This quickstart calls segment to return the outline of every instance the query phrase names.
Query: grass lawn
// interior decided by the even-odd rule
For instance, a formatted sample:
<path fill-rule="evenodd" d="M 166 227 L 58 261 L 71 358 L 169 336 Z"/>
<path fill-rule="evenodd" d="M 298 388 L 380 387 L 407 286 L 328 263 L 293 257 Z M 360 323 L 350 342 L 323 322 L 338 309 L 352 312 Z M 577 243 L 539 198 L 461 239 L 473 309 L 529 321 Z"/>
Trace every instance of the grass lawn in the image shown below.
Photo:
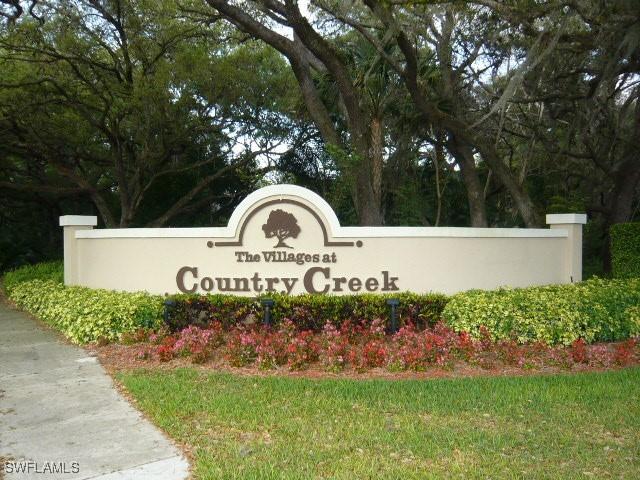
<path fill-rule="evenodd" d="M 570 375 L 393 381 L 240 376 L 193 369 L 164 370 L 134 370 L 117 375 L 145 412 L 172 437 L 192 451 L 195 479 L 242 478 L 337 478 L 341 479 L 386 478 L 392 479 L 425 478 L 640 478 L 640 368 L 632 368 L 618 371 Z"/>

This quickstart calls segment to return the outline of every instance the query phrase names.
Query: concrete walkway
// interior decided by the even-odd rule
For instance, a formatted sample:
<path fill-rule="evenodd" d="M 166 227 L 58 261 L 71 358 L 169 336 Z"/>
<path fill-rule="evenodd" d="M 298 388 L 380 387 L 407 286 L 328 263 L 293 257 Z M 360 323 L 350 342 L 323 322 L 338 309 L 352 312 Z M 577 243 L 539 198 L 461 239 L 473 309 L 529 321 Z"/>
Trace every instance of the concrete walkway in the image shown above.
<path fill-rule="evenodd" d="M 188 464 L 174 445 L 136 410 L 116 391 L 110 378 L 94 357 L 90 357 L 85 350 L 65 343 L 54 333 L 42 327 L 38 322 L 0 302 L 0 458 L 7 457 L 21 463 L 8 465 L 8 470 L 19 467 L 30 469 L 30 473 L 5 473 L 7 480 L 20 479 L 93 479 L 97 480 L 154 479 L 180 480 L 188 477 Z M 55 468 L 72 473 L 42 474 Z"/>

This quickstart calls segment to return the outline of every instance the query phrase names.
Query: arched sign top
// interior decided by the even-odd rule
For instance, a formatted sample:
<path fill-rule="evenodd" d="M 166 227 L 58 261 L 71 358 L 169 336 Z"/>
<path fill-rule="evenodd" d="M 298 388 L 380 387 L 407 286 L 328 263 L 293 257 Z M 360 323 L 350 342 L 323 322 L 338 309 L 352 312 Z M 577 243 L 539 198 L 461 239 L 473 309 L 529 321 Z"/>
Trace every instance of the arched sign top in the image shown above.
<path fill-rule="evenodd" d="M 248 210 L 249 213 L 242 219 L 239 228 L 233 228 L 230 220 L 228 228 L 235 231 L 237 240 L 233 241 L 222 241 L 212 242 L 216 247 L 237 246 L 242 246 L 247 225 L 254 215 L 265 208 L 276 207 L 283 205 L 293 205 L 302 208 L 311 214 L 318 223 L 322 231 L 324 246 L 334 247 L 343 246 L 352 247 L 355 243 L 359 247 L 363 245 L 361 241 L 356 242 L 350 241 L 331 241 L 332 232 L 329 232 L 324 220 L 312 207 L 297 199 L 291 198 L 273 198 L 267 196 L 265 201 L 260 201 L 250 206 Z M 283 214 L 292 215 L 280 210 L 275 210 L 275 212 L 281 211 Z M 331 214 L 335 217 L 334 213 L 327 204 Z M 308 193 L 314 193 L 305 189 Z"/>
<path fill-rule="evenodd" d="M 236 237 L 240 239 L 243 226 L 245 226 L 248 219 L 247 213 L 252 213 L 269 205 L 280 203 L 290 203 L 294 202 L 311 213 L 320 223 L 325 235 L 325 243 L 341 229 L 339 221 L 332 208 L 321 196 L 310 190 L 296 185 L 286 184 L 265 186 L 253 192 L 244 199 L 235 209 L 228 222 L 228 230 L 236 233 Z"/>

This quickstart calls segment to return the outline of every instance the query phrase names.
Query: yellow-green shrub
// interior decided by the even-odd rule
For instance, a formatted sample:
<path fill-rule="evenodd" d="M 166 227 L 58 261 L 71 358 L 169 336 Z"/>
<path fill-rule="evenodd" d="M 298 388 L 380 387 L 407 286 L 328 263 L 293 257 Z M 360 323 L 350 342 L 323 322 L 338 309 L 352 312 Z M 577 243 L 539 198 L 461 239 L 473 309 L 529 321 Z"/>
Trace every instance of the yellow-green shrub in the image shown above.
<path fill-rule="evenodd" d="M 160 325 L 162 314 L 162 297 L 143 293 L 131 293 L 64 285 L 50 280 L 34 280 L 14 284 L 9 297 L 21 308 L 33 314 L 61 332 L 73 342 L 81 344 L 104 339 L 111 341 L 118 340 L 122 333 L 131 332 L 141 327 L 156 327 Z"/>
<path fill-rule="evenodd" d="M 514 337 L 520 342 L 541 341 L 551 344 L 569 344 L 580 337 L 589 342 L 621 340 L 640 334 L 640 313 L 637 307 L 640 303 L 640 279 L 608 280 L 595 278 L 578 284 L 556 285 L 516 289 L 502 289 L 491 291 L 469 291 L 452 296 L 443 312 L 443 319 L 457 331 L 465 330 L 477 336 L 483 325 L 496 340 Z"/>
<path fill-rule="evenodd" d="M 50 280 L 57 283 L 63 283 L 64 270 L 62 261 L 53 261 L 51 262 L 46 262 L 30 265 L 25 265 L 5 273 L 3 280 L 3 287 L 9 296 L 13 289 L 17 284 L 33 280 Z"/>

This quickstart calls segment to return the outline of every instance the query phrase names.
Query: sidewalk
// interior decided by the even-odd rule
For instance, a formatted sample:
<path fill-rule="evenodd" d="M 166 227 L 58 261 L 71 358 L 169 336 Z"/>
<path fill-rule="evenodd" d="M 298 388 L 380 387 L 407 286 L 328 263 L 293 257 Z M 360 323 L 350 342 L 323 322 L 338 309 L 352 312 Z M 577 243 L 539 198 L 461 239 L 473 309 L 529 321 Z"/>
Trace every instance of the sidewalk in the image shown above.
<path fill-rule="evenodd" d="M 81 348 L 66 344 L 53 333 L 42 327 L 38 322 L 0 302 L 0 458 L 9 457 L 12 461 L 25 462 L 14 467 L 31 468 L 31 473 L 5 473 L 6 480 L 21 479 L 93 479 L 97 480 L 162 479 L 180 480 L 188 477 L 188 464 L 177 449 L 115 390 L 111 379 L 99 364 Z M 51 470 L 54 465 L 74 473 L 44 474 L 35 471 Z"/>

